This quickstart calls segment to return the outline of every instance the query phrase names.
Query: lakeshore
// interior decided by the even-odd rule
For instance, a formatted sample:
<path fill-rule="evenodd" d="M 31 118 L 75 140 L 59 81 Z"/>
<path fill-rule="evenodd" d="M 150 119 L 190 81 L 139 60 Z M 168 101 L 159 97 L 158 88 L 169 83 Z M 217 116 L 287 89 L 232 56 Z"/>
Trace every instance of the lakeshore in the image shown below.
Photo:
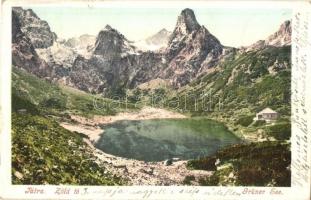
<path fill-rule="evenodd" d="M 172 162 L 172 164 L 167 166 L 164 161 L 158 162 L 148 162 L 125 158 L 112 155 L 95 148 L 94 145 L 104 131 L 100 126 L 100 125 L 113 123 L 117 121 L 126 120 L 138 120 L 161 119 L 179 119 L 186 118 L 186 116 L 178 113 L 159 108 L 145 107 L 139 111 L 129 112 L 123 112 L 113 116 L 94 116 L 92 119 L 75 115 L 71 115 L 72 122 L 61 122 L 60 125 L 69 131 L 81 133 L 88 137 L 83 139 L 88 145 L 93 154 L 97 157 L 97 162 L 103 163 L 106 168 L 113 174 L 121 177 L 128 181 L 130 185 L 183 185 L 184 178 L 188 176 L 196 177 L 192 184 L 198 185 L 198 180 L 202 177 L 210 176 L 213 172 L 202 170 L 189 170 L 186 166 L 187 160 L 181 160 L 177 159 Z"/>

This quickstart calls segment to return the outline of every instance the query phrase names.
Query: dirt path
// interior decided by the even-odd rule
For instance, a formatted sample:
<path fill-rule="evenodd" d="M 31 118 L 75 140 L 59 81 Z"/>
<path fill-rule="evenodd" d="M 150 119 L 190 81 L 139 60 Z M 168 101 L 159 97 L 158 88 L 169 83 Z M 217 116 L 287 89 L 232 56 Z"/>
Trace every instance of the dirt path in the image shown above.
<path fill-rule="evenodd" d="M 115 116 L 95 116 L 91 119 L 74 115 L 70 116 L 74 123 L 65 122 L 59 123 L 65 128 L 71 131 L 76 131 L 87 135 L 90 139 L 84 139 L 91 149 L 94 154 L 98 158 L 98 162 L 102 162 L 110 172 L 129 180 L 129 183 L 133 185 L 181 185 L 186 176 L 194 176 L 196 180 L 191 183 L 196 184 L 200 177 L 205 177 L 211 175 L 212 172 L 200 170 L 188 170 L 186 167 L 186 161 L 174 161 L 171 165 L 167 166 L 162 162 L 147 162 L 119 157 L 105 153 L 95 148 L 93 145 L 104 131 L 98 126 L 101 124 L 107 124 L 122 120 L 142 120 L 164 118 L 187 118 L 183 115 L 162 109 L 147 107 L 137 112 L 130 112 L 120 113 Z"/>

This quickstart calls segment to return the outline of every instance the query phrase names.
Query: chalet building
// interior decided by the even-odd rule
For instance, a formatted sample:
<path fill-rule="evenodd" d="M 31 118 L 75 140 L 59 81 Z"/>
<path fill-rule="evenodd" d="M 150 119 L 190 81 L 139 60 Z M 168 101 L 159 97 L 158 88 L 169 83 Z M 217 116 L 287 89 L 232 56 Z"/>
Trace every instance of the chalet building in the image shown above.
<path fill-rule="evenodd" d="M 257 113 L 255 118 L 254 119 L 255 121 L 260 120 L 265 120 L 267 122 L 276 121 L 279 116 L 279 114 L 275 111 L 269 108 L 266 108 L 264 109 L 258 113 Z"/>

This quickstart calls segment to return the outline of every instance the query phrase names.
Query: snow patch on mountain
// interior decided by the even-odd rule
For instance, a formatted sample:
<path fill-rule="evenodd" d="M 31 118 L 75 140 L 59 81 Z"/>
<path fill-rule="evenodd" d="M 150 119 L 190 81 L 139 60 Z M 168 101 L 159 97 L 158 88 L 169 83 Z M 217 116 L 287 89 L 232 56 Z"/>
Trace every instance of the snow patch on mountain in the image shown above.
<path fill-rule="evenodd" d="M 47 63 L 54 64 L 62 66 L 66 68 L 70 68 L 72 65 L 77 56 L 80 55 L 86 58 L 90 58 L 92 54 L 93 51 L 96 38 L 95 36 L 87 35 L 81 35 L 80 37 L 74 38 L 69 38 L 68 40 L 62 39 L 59 38 L 53 45 L 47 48 L 36 48 L 36 51 L 40 58 L 46 61 Z"/>
<path fill-rule="evenodd" d="M 173 33 L 165 29 L 161 29 L 160 31 L 153 35 L 143 40 L 141 40 L 134 42 L 134 46 L 136 46 L 139 50 L 146 51 L 156 51 L 161 49 L 162 48 L 166 48 L 171 34 Z"/>

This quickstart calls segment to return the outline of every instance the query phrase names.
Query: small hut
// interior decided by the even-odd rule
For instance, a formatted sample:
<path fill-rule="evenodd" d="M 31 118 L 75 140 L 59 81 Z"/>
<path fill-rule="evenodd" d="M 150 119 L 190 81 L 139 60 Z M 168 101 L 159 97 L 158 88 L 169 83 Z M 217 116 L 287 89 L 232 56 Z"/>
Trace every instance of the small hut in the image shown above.
<path fill-rule="evenodd" d="M 266 108 L 264 109 L 258 113 L 257 113 L 255 118 L 254 119 L 255 121 L 260 120 L 265 120 L 267 122 L 276 121 L 279 116 L 279 114 L 275 111 L 270 108 Z"/>

